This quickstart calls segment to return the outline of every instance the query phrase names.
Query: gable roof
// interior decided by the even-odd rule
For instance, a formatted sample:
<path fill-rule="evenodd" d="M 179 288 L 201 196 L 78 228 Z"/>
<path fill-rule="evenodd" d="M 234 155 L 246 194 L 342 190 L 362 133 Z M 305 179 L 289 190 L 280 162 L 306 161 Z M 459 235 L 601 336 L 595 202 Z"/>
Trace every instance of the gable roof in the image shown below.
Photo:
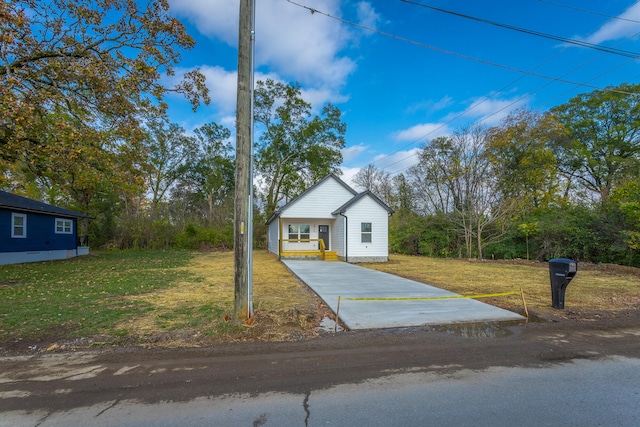
<path fill-rule="evenodd" d="M 369 190 L 367 190 L 361 193 L 360 193 L 337 209 L 331 215 L 337 215 L 345 212 L 352 206 L 365 196 L 369 196 L 370 197 L 390 214 L 394 213 L 393 209 L 388 206 L 374 194 Z"/>
<path fill-rule="evenodd" d="M 0 190 L 0 208 L 10 209 L 27 212 L 31 212 L 75 218 L 90 218 L 88 215 L 65 209 L 31 199 L 6 192 Z"/>
<path fill-rule="evenodd" d="M 355 196 L 358 194 L 355 190 L 348 185 L 336 175 L 334 173 L 330 173 L 297 196 L 281 208 L 276 210 L 272 216 L 268 219 L 266 224 L 269 225 L 278 217 L 289 207 L 319 186 L 326 181 L 332 178 L 341 185 L 352 194 Z"/>

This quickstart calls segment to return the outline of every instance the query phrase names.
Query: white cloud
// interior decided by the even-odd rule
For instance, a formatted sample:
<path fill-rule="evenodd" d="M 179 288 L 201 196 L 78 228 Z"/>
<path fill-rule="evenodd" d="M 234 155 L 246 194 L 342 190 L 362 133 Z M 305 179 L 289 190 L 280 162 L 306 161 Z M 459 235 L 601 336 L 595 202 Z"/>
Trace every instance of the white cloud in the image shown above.
<path fill-rule="evenodd" d="M 373 164 L 376 168 L 381 169 L 393 175 L 399 173 L 407 172 L 405 171 L 419 162 L 419 156 L 420 148 L 417 147 L 409 150 L 398 151 L 390 154 L 383 154 L 376 156 L 373 160 Z"/>
<path fill-rule="evenodd" d="M 219 38 L 228 44 L 233 46 L 237 45 L 238 37 L 239 7 L 239 2 L 226 0 L 171 0 L 171 11 L 179 16 L 185 17 L 196 26 L 196 28 L 204 35 Z"/>
<path fill-rule="evenodd" d="M 369 146 L 362 143 L 348 147 L 343 148 L 341 151 L 344 162 L 348 162 L 357 158 L 363 153 L 369 149 Z"/>
<path fill-rule="evenodd" d="M 313 113 L 315 114 L 319 114 L 321 108 L 329 102 L 336 104 L 348 101 L 349 97 L 340 94 L 330 88 L 310 89 L 301 88 L 301 95 L 304 100 L 312 105 Z"/>
<path fill-rule="evenodd" d="M 463 112 L 461 118 L 472 119 L 473 123 L 465 123 L 463 126 L 476 123 L 486 126 L 494 126 L 516 109 L 522 107 L 526 104 L 527 96 L 517 96 L 517 97 L 505 99 L 499 99 L 483 97 L 472 101 L 470 106 Z M 445 119 L 446 122 L 460 115 L 461 113 L 453 113 L 449 114 Z"/>
<path fill-rule="evenodd" d="M 222 114 L 230 114 L 234 112 L 236 107 L 237 81 L 237 72 L 225 70 L 224 68 L 217 66 L 205 66 L 200 67 L 200 71 L 206 78 L 206 83 L 210 93 L 212 104 L 216 106 Z"/>
<path fill-rule="evenodd" d="M 635 35 L 638 30 L 638 23 L 617 19 L 610 20 L 594 33 L 585 39 L 586 42 L 597 44 L 607 41 L 625 38 Z M 640 18 L 640 3 L 635 3 L 618 17 L 621 18 L 638 21 Z"/>
<path fill-rule="evenodd" d="M 448 124 L 438 123 L 423 123 L 411 127 L 407 129 L 396 132 L 393 134 L 393 138 L 397 141 L 407 141 L 418 142 L 421 140 L 431 139 L 451 133 L 447 125 Z"/>
<path fill-rule="evenodd" d="M 347 78 L 355 69 L 355 63 L 349 58 L 339 53 L 353 40 L 353 33 L 344 25 L 337 21 L 281 0 L 261 0 L 256 3 L 256 66 L 267 66 L 287 80 L 293 80 L 310 87 L 335 89 L 343 86 Z M 172 10 L 180 16 L 185 17 L 196 26 L 201 33 L 212 38 L 217 38 L 232 46 L 236 46 L 237 42 L 239 6 L 237 1 L 221 0 L 172 0 Z M 340 16 L 340 0 L 308 0 L 306 4 L 333 15 Z M 369 19 L 376 13 L 371 9 L 368 13 Z"/>
<path fill-rule="evenodd" d="M 381 19 L 381 17 L 374 9 L 370 2 L 360 1 L 357 6 L 357 15 L 359 23 L 364 26 L 369 28 L 376 29 Z M 367 34 L 373 34 L 368 32 Z"/>
<path fill-rule="evenodd" d="M 443 110 L 449 107 L 453 104 L 453 98 L 447 95 L 437 101 L 430 100 L 417 102 L 408 106 L 406 110 L 408 113 L 413 113 L 423 111 L 430 114 Z"/>
<path fill-rule="evenodd" d="M 355 187 L 353 184 L 352 180 L 355 175 L 359 172 L 361 168 L 357 167 L 352 168 L 342 167 L 341 168 L 342 174 L 340 178 L 349 185 L 353 187 Z"/>

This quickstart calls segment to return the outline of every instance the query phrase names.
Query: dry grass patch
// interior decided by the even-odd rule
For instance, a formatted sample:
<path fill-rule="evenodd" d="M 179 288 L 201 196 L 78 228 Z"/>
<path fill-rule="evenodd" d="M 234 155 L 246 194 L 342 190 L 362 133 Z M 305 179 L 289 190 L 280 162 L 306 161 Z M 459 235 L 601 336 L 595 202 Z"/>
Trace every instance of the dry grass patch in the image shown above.
<path fill-rule="evenodd" d="M 265 251 L 255 251 L 253 267 L 253 294 L 255 321 L 250 325 L 241 325 L 234 321 L 234 275 L 233 252 L 213 252 L 198 254 L 185 268 L 190 274 L 187 280 L 180 281 L 174 287 L 150 294 L 130 297 L 153 306 L 145 315 L 122 323 L 119 327 L 133 335 L 146 336 L 153 334 L 183 331 L 178 338 L 184 341 L 185 333 L 192 338 L 203 334 L 213 337 L 232 339 L 244 339 L 248 338 L 276 340 L 294 339 L 310 334 L 318 323 L 320 301 L 307 287 L 303 285 L 272 255 Z"/>
<path fill-rule="evenodd" d="M 565 312 L 551 309 L 551 296 L 548 267 L 546 263 L 527 262 L 501 262 L 449 259 L 440 259 L 399 255 L 392 255 L 388 263 L 369 263 L 364 266 L 429 284 L 464 295 L 510 292 L 518 292 L 523 289 L 529 309 L 541 314 L 564 315 L 573 313 L 577 317 L 612 317 L 621 312 L 640 309 L 640 270 L 624 267 L 609 266 L 605 269 L 599 269 L 595 266 L 579 263 L 577 275 L 567 288 L 565 303 Z M 514 311 L 523 312 L 521 298 L 516 296 L 483 299 L 482 301 Z"/>

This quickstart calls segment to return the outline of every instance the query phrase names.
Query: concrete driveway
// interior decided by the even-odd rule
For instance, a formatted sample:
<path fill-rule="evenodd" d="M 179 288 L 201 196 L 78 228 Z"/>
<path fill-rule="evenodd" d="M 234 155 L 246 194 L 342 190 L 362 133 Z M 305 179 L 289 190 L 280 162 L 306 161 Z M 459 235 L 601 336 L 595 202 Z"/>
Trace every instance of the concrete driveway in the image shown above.
<path fill-rule="evenodd" d="M 456 296 L 457 294 L 408 279 L 342 262 L 332 262 L 297 260 L 283 260 L 282 262 L 302 281 L 315 291 L 319 296 L 335 313 L 338 309 L 338 299 L 341 298 L 339 313 L 340 320 L 350 329 L 374 329 L 462 323 L 525 320 L 524 316 L 468 298 L 433 300 L 374 300 L 378 298 L 427 298 L 447 296 Z M 348 298 L 366 298 L 369 300 L 352 300 Z"/>

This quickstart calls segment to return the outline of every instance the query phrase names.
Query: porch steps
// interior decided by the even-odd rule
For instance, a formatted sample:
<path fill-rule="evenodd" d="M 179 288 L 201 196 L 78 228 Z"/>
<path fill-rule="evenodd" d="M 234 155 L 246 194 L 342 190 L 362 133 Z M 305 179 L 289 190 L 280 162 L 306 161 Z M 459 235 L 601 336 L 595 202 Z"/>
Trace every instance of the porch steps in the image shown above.
<path fill-rule="evenodd" d="M 321 252 L 317 251 L 291 250 L 283 250 L 281 254 L 282 258 L 321 258 Z M 337 252 L 333 251 L 325 251 L 325 261 L 338 261 L 338 257 Z"/>
<path fill-rule="evenodd" d="M 337 252 L 333 251 L 325 251 L 325 261 L 336 261 L 340 260 L 338 258 Z"/>

